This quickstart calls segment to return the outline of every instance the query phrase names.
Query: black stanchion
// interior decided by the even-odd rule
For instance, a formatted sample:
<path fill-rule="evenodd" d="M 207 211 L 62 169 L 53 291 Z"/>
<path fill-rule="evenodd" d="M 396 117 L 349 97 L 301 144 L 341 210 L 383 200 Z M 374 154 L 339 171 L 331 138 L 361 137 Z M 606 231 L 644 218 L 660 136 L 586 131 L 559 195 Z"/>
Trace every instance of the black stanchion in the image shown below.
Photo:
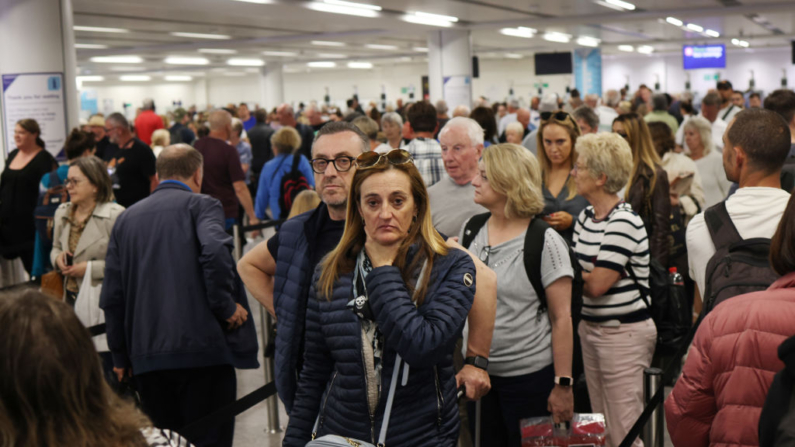
<path fill-rule="evenodd" d="M 279 220 L 273 220 L 258 224 L 254 225 L 244 226 L 239 226 L 239 231 L 244 233 L 259 230 L 281 225 L 286 220 L 281 219 Z M 233 232 L 233 227 L 225 231 L 232 236 Z"/>

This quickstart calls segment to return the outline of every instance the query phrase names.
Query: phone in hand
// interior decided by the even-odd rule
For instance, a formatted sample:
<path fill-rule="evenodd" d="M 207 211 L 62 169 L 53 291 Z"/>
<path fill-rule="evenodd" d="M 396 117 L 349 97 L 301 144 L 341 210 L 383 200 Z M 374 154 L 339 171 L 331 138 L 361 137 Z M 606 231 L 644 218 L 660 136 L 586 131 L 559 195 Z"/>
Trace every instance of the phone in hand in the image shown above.
<path fill-rule="evenodd" d="M 72 266 L 73 262 L 73 255 L 68 253 L 67 253 L 65 257 L 65 265 L 68 266 Z"/>

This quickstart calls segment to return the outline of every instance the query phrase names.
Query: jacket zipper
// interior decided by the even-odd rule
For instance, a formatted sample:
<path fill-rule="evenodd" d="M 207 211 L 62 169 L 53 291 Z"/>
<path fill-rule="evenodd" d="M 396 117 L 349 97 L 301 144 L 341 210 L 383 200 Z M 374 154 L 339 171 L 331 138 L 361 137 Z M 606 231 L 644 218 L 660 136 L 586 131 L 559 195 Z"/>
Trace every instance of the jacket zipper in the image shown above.
<path fill-rule="evenodd" d="M 360 331 L 359 331 L 361 346 L 360 352 L 362 356 L 362 367 L 364 368 L 365 388 L 365 399 L 368 411 L 370 422 L 371 442 L 375 445 L 375 420 L 373 410 L 370 405 L 369 394 L 369 381 L 368 377 L 369 373 L 367 369 L 367 365 L 365 357 L 364 346 L 365 340 L 363 336 L 363 327 L 360 320 Z"/>
<path fill-rule="evenodd" d="M 329 385 L 328 391 L 325 398 L 321 409 L 320 418 L 318 426 L 317 431 L 320 431 L 324 423 L 325 415 L 325 410 L 328 400 L 333 389 L 333 384 L 337 376 L 338 371 L 335 370 Z M 317 432 L 314 432 L 312 440 L 316 436 Z"/>
<path fill-rule="evenodd" d="M 442 420 L 442 408 L 444 404 L 444 398 L 441 390 L 437 367 L 434 365 L 434 375 L 436 392 L 437 402 L 437 426 L 441 428 Z"/>

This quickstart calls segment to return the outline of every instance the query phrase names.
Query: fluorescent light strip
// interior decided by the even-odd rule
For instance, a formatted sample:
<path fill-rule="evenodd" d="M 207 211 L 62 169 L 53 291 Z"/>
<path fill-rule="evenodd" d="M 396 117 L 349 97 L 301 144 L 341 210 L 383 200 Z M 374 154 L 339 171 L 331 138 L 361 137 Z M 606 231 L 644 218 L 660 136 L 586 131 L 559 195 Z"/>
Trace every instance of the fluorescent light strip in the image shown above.
<path fill-rule="evenodd" d="M 703 33 L 711 37 L 717 38 L 720 37 L 720 33 L 716 31 L 709 29 L 708 29 Z"/>
<path fill-rule="evenodd" d="M 373 64 L 369 62 L 350 62 L 347 64 L 348 68 L 357 69 L 369 69 L 373 68 Z"/>
<path fill-rule="evenodd" d="M 127 63 L 131 64 L 138 63 L 142 63 L 144 59 L 139 56 L 98 56 L 90 58 L 90 61 L 97 63 Z"/>
<path fill-rule="evenodd" d="M 514 37 L 529 38 L 533 38 L 537 30 L 530 28 L 520 27 L 518 28 L 504 28 L 500 30 L 501 34 Z"/>
<path fill-rule="evenodd" d="M 599 5 L 615 10 L 620 11 L 625 13 L 626 9 L 607 3 L 604 1 L 598 0 L 596 0 L 593 2 Z"/>
<path fill-rule="evenodd" d="M 558 32 L 549 32 L 542 35 L 545 40 L 553 42 L 566 43 L 570 42 L 571 36 L 567 34 Z"/>
<path fill-rule="evenodd" d="M 311 62 L 307 63 L 308 68 L 309 67 L 316 68 L 331 68 L 336 67 L 336 63 L 335 62 L 325 61 L 319 61 L 315 62 Z"/>
<path fill-rule="evenodd" d="M 589 47 L 598 47 L 601 41 L 600 39 L 595 38 L 587 36 L 581 36 L 576 41 L 578 45 Z"/>
<path fill-rule="evenodd" d="M 427 53 L 429 51 L 427 47 L 414 47 L 413 49 L 414 51 Z"/>
<path fill-rule="evenodd" d="M 619 0 L 604 0 L 606 3 L 617 6 L 623 8 L 627 10 L 635 10 L 636 8 L 637 7 L 633 4 L 625 1 Z"/>
<path fill-rule="evenodd" d="M 105 49 L 110 48 L 106 45 L 96 44 L 88 44 L 76 43 L 74 48 L 81 49 Z"/>
<path fill-rule="evenodd" d="M 317 57 L 321 58 L 330 59 L 340 59 L 347 58 L 348 56 L 344 54 L 332 53 L 317 53 Z"/>
<path fill-rule="evenodd" d="M 355 16 L 372 18 L 378 16 L 377 12 L 372 10 L 347 6 L 342 6 L 324 3 L 312 2 L 305 5 L 306 7 L 315 11 L 339 14 L 351 15 Z"/>
<path fill-rule="evenodd" d="M 310 42 L 314 45 L 321 46 L 342 47 L 346 46 L 347 45 L 343 42 L 327 41 L 322 41 L 314 40 Z"/>
<path fill-rule="evenodd" d="M 445 27 L 453 27 L 453 22 L 445 20 L 436 19 L 415 15 L 404 15 L 403 20 L 410 23 L 417 24 L 432 26 Z"/>
<path fill-rule="evenodd" d="M 100 32 L 107 33 L 129 33 L 130 31 L 126 29 L 116 28 L 99 27 L 85 26 L 73 26 L 73 30 L 76 31 Z"/>
<path fill-rule="evenodd" d="M 104 77 L 102 76 L 77 76 L 76 79 L 81 82 L 99 82 L 104 81 Z"/>
<path fill-rule="evenodd" d="M 521 59 L 523 56 L 521 54 L 511 53 L 507 53 L 504 55 L 506 58 L 513 59 Z"/>
<path fill-rule="evenodd" d="M 381 6 L 368 4 L 359 3 L 341 0 L 324 0 L 324 3 L 335 5 L 352 7 L 372 10 L 375 11 L 380 11 L 383 9 Z"/>
<path fill-rule="evenodd" d="M 634 51 L 634 47 L 631 45 L 619 45 L 618 48 L 619 51 L 629 52 L 633 52 Z"/>
<path fill-rule="evenodd" d="M 171 32 L 170 35 L 178 37 L 195 38 L 200 39 L 223 40 L 227 40 L 232 38 L 229 35 L 213 34 L 196 33 L 184 32 Z"/>
<path fill-rule="evenodd" d="M 262 53 L 263 55 L 272 56 L 284 56 L 286 57 L 297 56 L 297 53 L 292 52 L 278 51 L 263 51 Z"/>
<path fill-rule="evenodd" d="M 233 58 L 228 60 L 227 59 L 227 64 L 231 66 L 259 67 L 266 65 L 263 60 L 257 59 Z"/>
<path fill-rule="evenodd" d="M 145 75 L 123 75 L 125 76 L 120 76 L 120 80 L 122 81 L 135 82 L 141 82 L 150 81 L 152 77 Z"/>
<path fill-rule="evenodd" d="M 743 48 L 747 48 L 751 45 L 746 41 L 745 41 L 734 38 L 730 42 L 736 46 L 745 47 Z"/>
<path fill-rule="evenodd" d="M 650 46 L 640 46 L 637 48 L 637 52 L 643 54 L 651 54 L 654 50 L 654 48 Z"/>
<path fill-rule="evenodd" d="M 364 46 L 367 48 L 373 49 L 388 50 L 396 50 L 399 48 L 398 47 L 394 45 L 374 44 L 368 44 Z"/>
<path fill-rule="evenodd" d="M 672 25 L 680 27 L 684 25 L 684 22 L 676 18 L 672 17 L 667 17 L 666 20 L 666 22 Z"/>
<path fill-rule="evenodd" d="M 207 48 L 203 48 L 198 50 L 199 53 L 214 54 L 236 54 L 238 50 L 230 49 L 221 49 Z"/>
<path fill-rule="evenodd" d="M 199 57 L 190 57 L 170 56 L 163 61 L 167 64 L 178 65 L 205 65 L 209 64 L 209 60 L 205 58 Z"/>
<path fill-rule="evenodd" d="M 451 22 L 458 22 L 458 17 L 437 14 L 421 12 L 422 11 L 416 11 L 412 13 L 417 16 L 433 20 L 439 20 Z"/>
<path fill-rule="evenodd" d="M 687 29 L 694 31 L 699 32 L 699 33 L 704 31 L 704 28 L 696 24 L 690 23 L 687 24 Z"/>
<path fill-rule="evenodd" d="M 164 78 L 167 81 L 173 81 L 178 82 L 191 81 L 194 79 L 190 76 L 182 75 L 169 75 Z"/>

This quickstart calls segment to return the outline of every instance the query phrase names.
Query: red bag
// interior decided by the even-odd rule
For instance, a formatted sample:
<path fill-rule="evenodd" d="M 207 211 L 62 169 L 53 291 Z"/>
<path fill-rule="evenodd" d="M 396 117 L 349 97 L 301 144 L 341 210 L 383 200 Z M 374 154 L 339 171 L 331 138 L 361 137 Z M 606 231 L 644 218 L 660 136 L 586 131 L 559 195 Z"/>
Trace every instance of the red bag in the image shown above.
<path fill-rule="evenodd" d="M 603 414 L 575 414 L 568 428 L 554 427 L 552 417 L 545 417 L 525 419 L 521 420 L 522 447 L 601 447 L 605 445 L 605 423 Z"/>

